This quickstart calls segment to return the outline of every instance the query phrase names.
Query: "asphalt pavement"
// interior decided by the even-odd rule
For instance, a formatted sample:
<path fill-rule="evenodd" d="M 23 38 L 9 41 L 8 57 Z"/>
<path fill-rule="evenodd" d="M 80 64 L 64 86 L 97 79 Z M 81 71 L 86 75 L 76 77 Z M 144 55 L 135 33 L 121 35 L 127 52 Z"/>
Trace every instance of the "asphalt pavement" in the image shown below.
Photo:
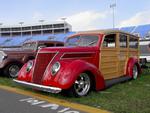
<path fill-rule="evenodd" d="M 85 113 L 85 112 L 77 110 L 78 109 L 74 109 L 60 105 L 53 103 L 48 102 L 43 100 L 40 100 L 36 98 L 30 97 L 32 96 L 28 96 L 21 94 L 20 94 L 13 92 L 2 89 L 0 89 L 0 113 Z"/>

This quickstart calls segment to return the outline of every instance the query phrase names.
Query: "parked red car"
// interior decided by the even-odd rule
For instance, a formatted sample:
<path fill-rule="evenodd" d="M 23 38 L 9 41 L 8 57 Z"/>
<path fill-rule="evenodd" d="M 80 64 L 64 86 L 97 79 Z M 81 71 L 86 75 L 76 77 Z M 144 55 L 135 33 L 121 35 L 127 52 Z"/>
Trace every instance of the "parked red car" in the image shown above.
<path fill-rule="evenodd" d="M 66 40 L 65 47 L 44 48 L 39 50 L 35 60 L 31 60 L 23 66 L 19 74 L 18 78 L 14 81 L 19 84 L 35 89 L 53 93 L 58 93 L 62 91 L 62 90 L 79 97 L 87 95 L 91 89 L 97 90 L 101 90 L 119 82 L 120 82 L 134 78 L 135 79 L 137 78 L 140 72 L 139 59 L 139 37 L 123 32 L 119 31 L 111 30 L 106 30 L 104 31 L 94 31 L 84 32 L 78 33 L 70 37 Z"/>

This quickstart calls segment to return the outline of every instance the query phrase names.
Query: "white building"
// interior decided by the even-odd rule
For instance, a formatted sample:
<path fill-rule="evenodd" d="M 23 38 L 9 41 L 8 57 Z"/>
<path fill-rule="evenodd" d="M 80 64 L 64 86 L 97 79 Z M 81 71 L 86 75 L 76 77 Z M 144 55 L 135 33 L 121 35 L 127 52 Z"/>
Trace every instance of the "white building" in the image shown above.
<path fill-rule="evenodd" d="M 54 22 L 56 23 L 52 23 L 44 24 L 44 23 L 32 25 L 26 25 L 22 23 L 22 25 L 20 22 L 20 25 L 12 26 L 2 26 L 0 29 L 0 37 L 10 37 L 17 36 L 32 35 L 30 36 L 35 35 L 37 35 L 42 34 L 40 35 L 49 34 L 65 33 L 66 33 L 70 31 L 72 31 L 72 26 L 66 22 Z"/>

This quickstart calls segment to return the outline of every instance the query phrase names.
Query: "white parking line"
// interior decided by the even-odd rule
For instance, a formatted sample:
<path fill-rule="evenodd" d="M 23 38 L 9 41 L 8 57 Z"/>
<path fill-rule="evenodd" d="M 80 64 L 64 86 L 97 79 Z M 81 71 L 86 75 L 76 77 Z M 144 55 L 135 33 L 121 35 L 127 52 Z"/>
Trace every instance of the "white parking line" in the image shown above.
<path fill-rule="evenodd" d="M 39 100 L 34 98 L 24 98 L 26 99 L 21 99 L 18 101 L 23 102 L 29 103 L 31 106 L 35 106 L 40 107 L 44 109 L 48 108 L 52 110 L 55 110 L 55 112 L 62 113 L 80 113 L 80 111 L 74 110 L 70 108 L 66 107 L 68 108 L 58 105 L 59 104 L 49 103 L 48 102 Z"/>

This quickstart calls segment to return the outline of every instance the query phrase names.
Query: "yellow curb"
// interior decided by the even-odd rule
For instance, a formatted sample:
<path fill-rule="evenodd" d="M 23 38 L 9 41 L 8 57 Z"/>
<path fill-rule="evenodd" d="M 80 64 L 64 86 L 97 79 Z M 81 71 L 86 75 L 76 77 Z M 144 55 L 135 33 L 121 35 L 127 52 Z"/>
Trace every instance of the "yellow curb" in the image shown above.
<path fill-rule="evenodd" d="M 33 92 L 27 91 L 21 90 L 23 89 L 14 88 L 6 86 L 0 86 L 0 89 L 2 89 L 16 93 L 24 95 L 29 96 L 42 100 L 44 100 L 51 103 L 55 103 L 59 105 L 66 106 L 64 107 L 69 107 L 75 109 L 77 109 L 84 112 L 91 113 L 111 113 L 109 112 L 108 111 L 99 109 L 92 107 L 80 104 L 78 104 L 66 101 L 66 100 L 61 99 L 57 99 L 53 97 L 50 97 L 39 94 Z"/>

